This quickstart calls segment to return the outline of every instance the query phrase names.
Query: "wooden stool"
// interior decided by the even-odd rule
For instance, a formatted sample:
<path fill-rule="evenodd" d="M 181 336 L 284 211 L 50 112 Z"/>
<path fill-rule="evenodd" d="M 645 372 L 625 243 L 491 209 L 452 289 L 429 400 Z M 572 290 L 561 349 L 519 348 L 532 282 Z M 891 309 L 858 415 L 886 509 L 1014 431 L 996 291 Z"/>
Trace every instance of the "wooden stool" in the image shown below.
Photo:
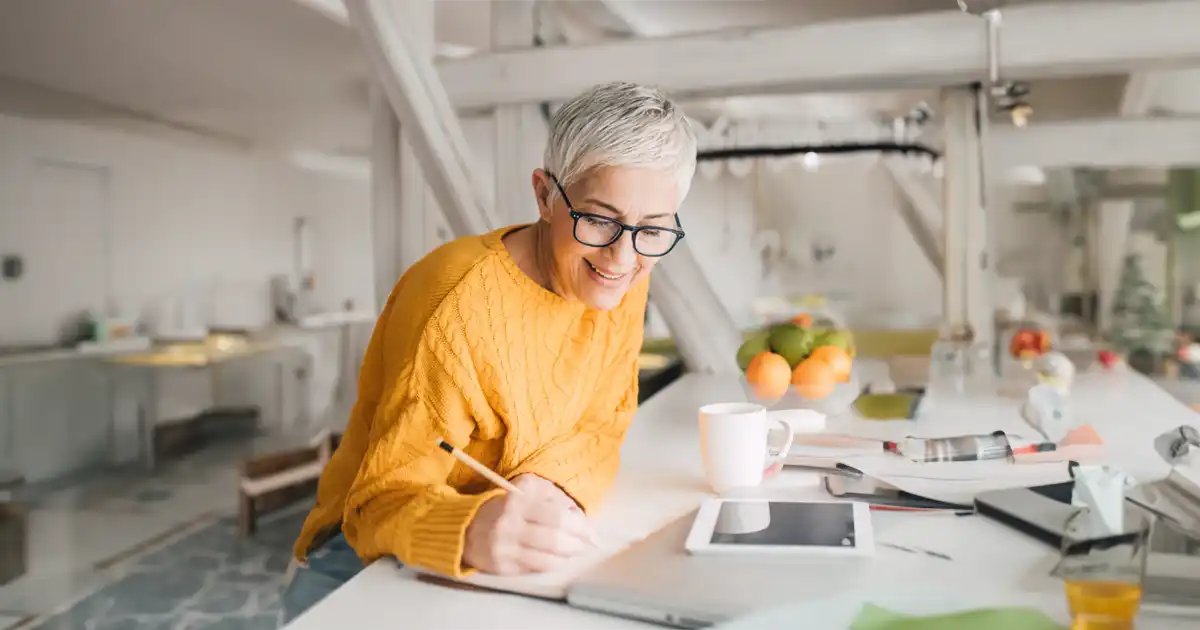
<path fill-rule="evenodd" d="M 340 440 L 340 436 L 326 430 L 314 437 L 307 446 L 284 450 L 246 460 L 242 463 L 238 503 L 238 521 L 239 533 L 245 537 L 253 536 L 256 530 L 257 517 L 261 514 L 282 508 L 314 492 L 320 475 Z"/>

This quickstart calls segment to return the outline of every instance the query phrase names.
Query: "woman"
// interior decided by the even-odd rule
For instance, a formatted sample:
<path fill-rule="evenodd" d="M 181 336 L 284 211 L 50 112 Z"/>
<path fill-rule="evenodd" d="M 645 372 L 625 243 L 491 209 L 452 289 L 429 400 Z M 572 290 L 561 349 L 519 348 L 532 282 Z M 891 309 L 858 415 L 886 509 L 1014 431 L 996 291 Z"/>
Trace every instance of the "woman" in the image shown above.
<path fill-rule="evenodd" d="M 408 270 L 396 285 L 377 325 L 362 366 L 358 397 L 342 442 L 320 479 L 316 503 L 293 550 L 299 563 L 284 596 L 285 616 L 294 617 L 349 579 L 366 564 L 384 556 L 457 578 L 474 570 L 506 574 L 547 571 L 590 548 L 592 537 L 586 514 L 595 509 L 613 481 L 618 466 L 619 450 L 637 403 L 637 360 L 642 342 L 649 272 L 683 235 L 676 213 L 689 188 L 695 168 L 696 139 L 682 112 L 659 92 L 632 83 L 601 85 L 569 102 L 552 117 L 543 168 L 532 172 L 532 186 L 540 212 L 538 222 L 456 240 L 438 249 Z M 436 447 L 442 438 L 510 480 L 524 492 L 508 495 Z"/>

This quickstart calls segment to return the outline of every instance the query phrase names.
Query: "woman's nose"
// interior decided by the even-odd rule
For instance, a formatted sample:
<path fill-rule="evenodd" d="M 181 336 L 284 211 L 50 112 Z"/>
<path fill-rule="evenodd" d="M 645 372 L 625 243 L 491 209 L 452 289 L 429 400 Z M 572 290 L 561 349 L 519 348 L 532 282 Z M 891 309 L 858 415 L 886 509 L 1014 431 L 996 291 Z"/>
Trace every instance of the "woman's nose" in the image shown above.
<path fill-rule="evenodd" d="M 633 233 L 626 233 L 622 234 L 613 244 L 609 246 L 610 254 L 614 262 L 620 265 L 624 269 L 633 265 L 636 261 L 637 255 L 633 245 Z"/>

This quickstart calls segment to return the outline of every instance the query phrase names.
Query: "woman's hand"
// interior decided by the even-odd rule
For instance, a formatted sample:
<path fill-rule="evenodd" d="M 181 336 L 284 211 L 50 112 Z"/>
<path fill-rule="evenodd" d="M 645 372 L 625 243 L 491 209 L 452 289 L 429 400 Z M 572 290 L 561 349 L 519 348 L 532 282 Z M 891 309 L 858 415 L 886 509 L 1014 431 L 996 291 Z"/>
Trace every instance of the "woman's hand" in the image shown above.
<path fill-rule="evenodd" d="M 511 493 L 490 499 L 481 506 L 467 529 L 463 559 L 466 565 L 487 573 L 506 574 L 549 572 L 571 559 L 594 548 L 592 529 L 584 514 L 567 495 L 554 484 L 534 475 L 520 475 L 512 481 L 523 493 L 519 495 Z"/>

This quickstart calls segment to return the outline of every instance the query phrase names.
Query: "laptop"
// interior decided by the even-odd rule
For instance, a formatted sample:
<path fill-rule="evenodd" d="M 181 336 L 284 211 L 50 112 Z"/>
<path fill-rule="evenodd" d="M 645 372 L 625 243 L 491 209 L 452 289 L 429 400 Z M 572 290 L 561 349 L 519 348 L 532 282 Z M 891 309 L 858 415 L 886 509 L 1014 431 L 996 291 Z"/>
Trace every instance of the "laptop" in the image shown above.
<path fill-rule="evenodd" d="M 791 577 L 821 575 L 820 589 L 831 595 L 867 581 L 871 568 L 869 558 L 835 558 L 746 555 L 690 555 L 683 546 L 696 515 L 694 510 L 654 534 L 598 565 L 571 585 L 567 594 L 567 604 L 577 608 L 680 628 L 700 628 L 724 622 L 762 608 L 795 602 L 801 592 L 810 597 L 822 597 L 809 586 L 802 587 Z"/>

